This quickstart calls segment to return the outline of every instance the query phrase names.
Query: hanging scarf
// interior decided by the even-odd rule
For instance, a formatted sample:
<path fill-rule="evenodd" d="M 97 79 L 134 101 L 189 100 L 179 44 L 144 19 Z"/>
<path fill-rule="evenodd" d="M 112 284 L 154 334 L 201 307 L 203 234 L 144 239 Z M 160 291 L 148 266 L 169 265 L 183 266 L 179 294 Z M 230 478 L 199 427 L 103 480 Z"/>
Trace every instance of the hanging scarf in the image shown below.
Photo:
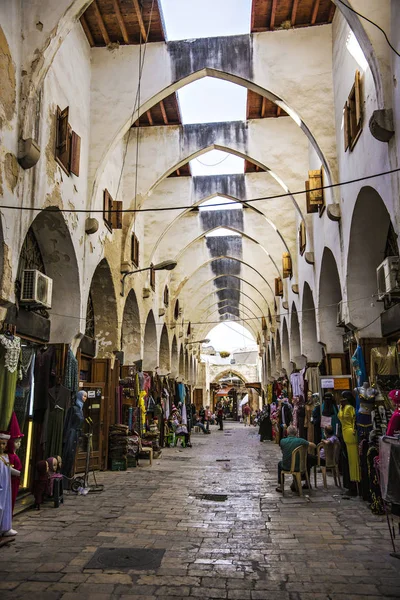
<path fill-rule="evenodd" d="M 5 367 L 10 373 L 14 373 L 17 369 L 20 355 L 21 345 L 20 346 L 21 341 L 19 337 L 15 336 L 13 338 L 9 338 L 4 335 L 0 335 L 0 344 L 6 349 L 4 361 Z"/>

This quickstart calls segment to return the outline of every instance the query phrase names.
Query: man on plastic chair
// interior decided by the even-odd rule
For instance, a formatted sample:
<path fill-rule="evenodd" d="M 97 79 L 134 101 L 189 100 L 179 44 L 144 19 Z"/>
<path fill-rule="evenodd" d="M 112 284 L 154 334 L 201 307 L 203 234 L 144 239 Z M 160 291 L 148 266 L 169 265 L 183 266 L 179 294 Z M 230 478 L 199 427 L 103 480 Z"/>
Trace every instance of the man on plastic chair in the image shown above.
<path fill-rule="evenodd" d="M 275 491 L 282 493 L 281 484 L 281 471 L 290 471 L 291 465 L 292 452 L 299 446 L 305 446 L 315 448 L 316 445 L 302 438 L 297 437 L 297 429 L 293 426 L 289 426 L 287 430 L 287 437 L 282 439 L 280 442 L 280 446 L 282 451 L 282 460 L 278 464 L 278 486 Z M 291 486 L 292 491 L 296 491 L 292 488 Z M 308 464 L 308 470 L 310 467 Z"/>

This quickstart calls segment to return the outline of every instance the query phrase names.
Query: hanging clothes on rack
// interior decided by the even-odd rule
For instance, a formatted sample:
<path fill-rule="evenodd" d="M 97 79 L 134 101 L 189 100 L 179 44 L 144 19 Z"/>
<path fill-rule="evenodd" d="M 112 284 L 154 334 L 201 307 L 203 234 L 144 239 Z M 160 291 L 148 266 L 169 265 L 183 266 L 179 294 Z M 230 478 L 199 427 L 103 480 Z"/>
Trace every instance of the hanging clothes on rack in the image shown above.
<path fill-rule="evenodd" d="M 21 349 L 21 341 L 19 337 L 13 335 L 3 334 L 0 337 L 0 431 L 4 431 L 8 429 L 14 405 L 17 380 L 21 375 L 20 369 Z"/>

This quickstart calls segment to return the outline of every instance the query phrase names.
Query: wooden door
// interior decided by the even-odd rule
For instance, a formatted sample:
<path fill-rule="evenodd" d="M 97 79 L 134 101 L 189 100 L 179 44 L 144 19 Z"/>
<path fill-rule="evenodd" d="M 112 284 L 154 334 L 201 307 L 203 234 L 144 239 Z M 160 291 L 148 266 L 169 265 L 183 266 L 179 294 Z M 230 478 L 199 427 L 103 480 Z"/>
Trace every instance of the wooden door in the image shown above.
<path fill-rule="evenodd" d="M 201 388 L 199 389 L 194 389 L 194 393 L 193 400 L 196 407 L 196 410 L 199 411 L 203 406 L 203 389 Z"/>

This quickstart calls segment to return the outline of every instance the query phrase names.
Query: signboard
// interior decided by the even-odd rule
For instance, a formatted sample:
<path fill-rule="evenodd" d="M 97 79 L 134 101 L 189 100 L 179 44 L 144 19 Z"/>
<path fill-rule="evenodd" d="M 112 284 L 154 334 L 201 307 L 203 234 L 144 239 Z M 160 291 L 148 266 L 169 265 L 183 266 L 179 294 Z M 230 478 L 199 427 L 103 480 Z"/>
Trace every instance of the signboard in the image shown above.
<path fill-rule="evenodd" d="M 96 397 L 96 393 L 95 390 L 90 390 L 86 393 L 88 394 L 88 398 L 94 398 Z"/>
<path fill-rule="evenodd" d="M 336 381 L 332 378 L 326 379 L 321 379 L 321 388 L 324 389 L 333 389 L 334 387 L 334 381 Z"/>
<path fill-rule="evenodd" d="M 337 390 L 349 390 L 351 387 L 351 381 L 347 378 L 335 378 L 334 381 L 334 389 Z"/>

